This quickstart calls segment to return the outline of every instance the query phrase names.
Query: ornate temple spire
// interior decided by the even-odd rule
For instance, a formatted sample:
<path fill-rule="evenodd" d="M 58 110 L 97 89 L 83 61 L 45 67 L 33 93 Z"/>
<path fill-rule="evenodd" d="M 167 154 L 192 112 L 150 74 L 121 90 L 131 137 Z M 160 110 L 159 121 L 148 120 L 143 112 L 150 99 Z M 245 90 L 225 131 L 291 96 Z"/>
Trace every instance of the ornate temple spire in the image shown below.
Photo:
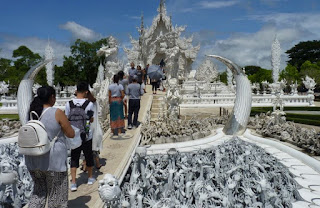
<path fill-rule="evenodd" d="M 160 14 L 160 18 L 162 18 L 162 16 L 165 12 L 165 0 L 160 0 L 160 3 L 159 10 L 158 10 Z"/>
<path fill-rule="evenodd" d="M 140 34 L 141 35 L 142 35 L 144 31 L 144 20 L 143 11 L 141 14 L 141 21 L 140 32 L 139 30 Z"/>

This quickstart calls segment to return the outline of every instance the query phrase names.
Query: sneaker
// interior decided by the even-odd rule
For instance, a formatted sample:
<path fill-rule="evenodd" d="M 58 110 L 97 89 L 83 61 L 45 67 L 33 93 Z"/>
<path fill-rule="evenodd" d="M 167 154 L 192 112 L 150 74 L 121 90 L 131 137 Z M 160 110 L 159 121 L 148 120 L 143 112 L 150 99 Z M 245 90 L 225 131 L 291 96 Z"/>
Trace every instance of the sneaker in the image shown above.
<path fill-rule="evenodd" d="M 132 125 L 130 123 L 128 126 L 128 129 L 132 129 Z"/>
<path fill-rule="evenodd" d="M 75 183 L 71 183 L 70 190 L 74 192 L 75 191 L 77 191 L 77 185 Z"/>
<path fill-rule="evenodd" d="M 94 178 L 88 178 L 88 183 L 86 184 L 91 185 L 94 183 L 95 183 L 96 179 Z"/>

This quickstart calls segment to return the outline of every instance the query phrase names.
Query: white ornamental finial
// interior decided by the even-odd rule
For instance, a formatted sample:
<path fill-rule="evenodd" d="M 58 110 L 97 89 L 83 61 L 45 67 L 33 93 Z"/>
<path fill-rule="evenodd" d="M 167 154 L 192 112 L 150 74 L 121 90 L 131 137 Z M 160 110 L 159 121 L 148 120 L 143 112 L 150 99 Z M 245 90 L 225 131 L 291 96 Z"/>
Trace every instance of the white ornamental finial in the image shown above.
<path fill-rule="evenodd" d="M 53 65 L 52 61 L 50 62 L 46 65 L 47 82 L 49 86 L 53 86 L 54 74 Z M 50 40 L 48 40 L 48 44 L 45 49 L 45 59 L 48 60 L 53 59 L 54 57 L 54 53 L 53 49 L 50 45 Z"/>
<path fill-rule="evenodd" d="M 278 82 L 279 76 L 280 67 L 281 55 L 281 50 L 279 41 L 278 40 L 276 36 L 272 44 L 271 55 L 271 61 L 273 73 L 273 79 L 274 83 Z"/>

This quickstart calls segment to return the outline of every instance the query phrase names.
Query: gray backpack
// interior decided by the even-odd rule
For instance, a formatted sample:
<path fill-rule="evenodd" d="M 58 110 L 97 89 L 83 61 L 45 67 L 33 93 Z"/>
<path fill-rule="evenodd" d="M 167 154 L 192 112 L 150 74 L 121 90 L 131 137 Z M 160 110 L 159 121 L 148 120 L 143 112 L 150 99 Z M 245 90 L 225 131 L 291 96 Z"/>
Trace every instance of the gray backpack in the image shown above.
<path fill-rule="evenodd" d="M 80 129 L 80 136 L 83 142 L 84 141 L 85 141 L 89 133 L 87 128 L 86 130 L 86 121 L 88 120 L 87 117 L 85 110 L 88 105 L 89 105 L 90 101 L 86 100 L 82 105 L 77 104 L 77 105 L 74 104 L 72 100 L 70 102 L 69 100 L 70 109 L 70 113 L 68 117 L 69 120 L 71 124 L 79 129 Z"/>

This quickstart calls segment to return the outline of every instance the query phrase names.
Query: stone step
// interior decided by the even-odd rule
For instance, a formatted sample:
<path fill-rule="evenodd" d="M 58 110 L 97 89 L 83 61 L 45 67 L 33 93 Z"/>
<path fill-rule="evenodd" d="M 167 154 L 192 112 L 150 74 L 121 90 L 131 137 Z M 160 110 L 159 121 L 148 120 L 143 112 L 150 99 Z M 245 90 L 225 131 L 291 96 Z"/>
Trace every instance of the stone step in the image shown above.
<path fill-rule="evenodd" d="M 159 108 L 155 108 L 157 109 L 151 109 L 151 113 L 158 113 L 162 110 Z"/>
<path fill-rule="evenodd" d="M 153 100 L 152 103 L 152 105 L 157 104 L 161 104 L 162 102 L 162 100 Z"/>

